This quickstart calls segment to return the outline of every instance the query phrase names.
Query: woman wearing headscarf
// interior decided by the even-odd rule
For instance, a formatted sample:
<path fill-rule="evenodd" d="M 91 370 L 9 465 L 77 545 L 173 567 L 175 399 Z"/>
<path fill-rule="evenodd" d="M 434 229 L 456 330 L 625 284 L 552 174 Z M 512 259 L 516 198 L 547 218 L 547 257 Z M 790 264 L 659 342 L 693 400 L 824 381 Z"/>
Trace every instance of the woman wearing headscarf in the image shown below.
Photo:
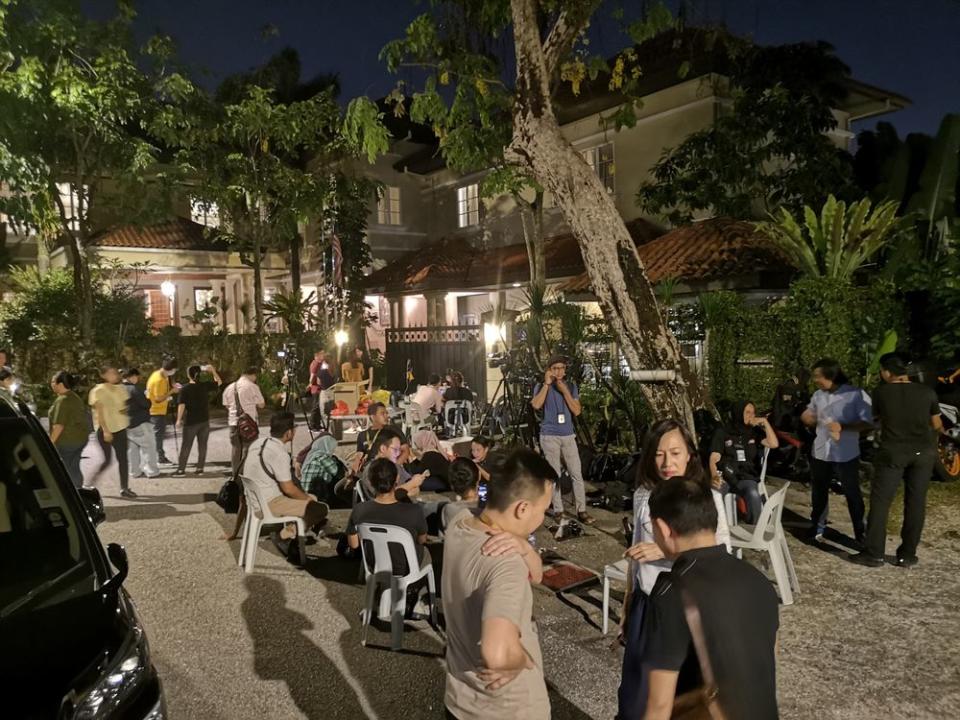
<path fill-rule="evenodd" d="M 300 483 L 304 491 L 331 505 L 335 499 L 334 490 L 335 485 L 347 475 L 347 468 L 343 461 L 336 455 L 337 441 L 334 437 L 328 434 L 322 434 L 317 437 L 309 447 L 303 458 L 297 458 L 300 466 Z"/>
<path fill-rule="evenodd" d="M 450 463 L 440 446 L 438 438 L 434 431 L 427 429 L 421 429 L 413 435 L 413 446 L 418 458 L 407 465 L 405 469 L 413 475 L 421 473 L 425 470 L 429 470 L 430 474 L 423 482 L 421 490 L 440 492 L 450 490 L 448 476 Z"/>
<path fill-rule="evenodd" d="M 757 416 L 754 403 L 749 400 L 735 403 L 728 423 L 716 430 L 712 439 L 709 467 L 714 486 L 723 489 L 723 484 L 746 504 L 745 523 L 754 524 L 759 517 L 763 502 L 759 492 L 759 466 L 758 457 L 762 454 L 761 447 L 773 449 L 778 447 L 779 441 L 772 427 L 765 417 Z"/>

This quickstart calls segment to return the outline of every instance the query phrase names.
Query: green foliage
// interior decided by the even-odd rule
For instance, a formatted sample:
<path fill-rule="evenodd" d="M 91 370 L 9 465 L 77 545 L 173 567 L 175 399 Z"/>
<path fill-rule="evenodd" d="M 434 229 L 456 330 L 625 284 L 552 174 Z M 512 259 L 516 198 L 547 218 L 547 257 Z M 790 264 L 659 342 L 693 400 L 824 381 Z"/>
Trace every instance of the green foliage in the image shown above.
<path fill-rule="evenodd" d="M 264 305 L 267 321 L 277 319 L 283 322 L 289 333 L 295 335 L 302 333 L 306 325 L 314 321 L 316 306 L 316 293 L 311 292 L 308 297 L 303 297 L 299 294 L 281 289 Z"/>
<path fill-rule="evenodd" d="M 705 39 L 693 41 L 691 53 L 720 51 L 729 59 L 732 107 L 708 128 L 690 135 L 678 147 L 666 151 L 653 169 L 653 180 L 642 185 L 637 194 L 637 203 L 647 212 L 665 217 L 675 224 L 689 222 L 697 211 L 745 219 L 762 217 L 781 206 L 797 213 L 804 204 L 821 205 L 829 191 L 845 198 L 853 192 L 850 156 L 836 148 L 825 134 L 837 125 L 831 111 L 843 94 L 842 82 L 850 70 L 833 55 L 833 49 L 824 43 L 762 47 L 728 36 L 700 30 Z"/>
<path fill-rule="evenodd" d="M 850 205 L 849 211 L 845 202 L 838 201 L 831 193 L 818 216 L 810 206 L 804 206 L 804 225 L 800 224 L 789 210 L 781 208 L 774 222 L 762 222 L 757 225 L 781 250 L 792 264 L 806 276 L 849 279 L 872 258 L 895 238 L 902 224 L 896 216 L 897 203 L 892 201 L 883 202 L 871 211 L 871 200 L 866 198 Z"/>

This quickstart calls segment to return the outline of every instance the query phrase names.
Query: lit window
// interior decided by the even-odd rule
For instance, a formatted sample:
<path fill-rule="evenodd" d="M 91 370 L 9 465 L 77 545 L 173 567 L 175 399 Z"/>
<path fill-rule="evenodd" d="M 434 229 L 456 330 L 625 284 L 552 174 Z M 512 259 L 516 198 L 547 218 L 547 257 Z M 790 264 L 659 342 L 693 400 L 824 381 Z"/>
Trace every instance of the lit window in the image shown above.
<path fill-rule="evenodd" d="M 70 183 L 57 183 L 57 188 L 67 226 L 72 231 L 77 231 L 79 228 L 79 222 L 81 218 L 80 198 L 75 186 Z M 83 190 L 85 207 L 89 200 L 88 187 L 84 185 Z"/>
<path fill-rule="evenodd" d="M 194 288 L 194 303 L 196 311 L 200 311 L 205 309 L 213 304 L 215 300 L 214 291 L 212 288 Z"/>
<path fill-rule="evenodd" d="M 463 187 L 457 189 L 458 227 L 463 228 L 479 224 L 479 187 L 477 183 Z"/>
<path fill-rule="evenodd" d="M 220 225 L 220 218 L 217 204 L 212 202 L 208 202 L 194 198 L 191 198 L 191 220 L 196 223 L 212 228 L 218 228 Z"/>
<path fill-rule="evenodd" d="M 381 191 L 378 200 L 378 223 L 382 225 L 401 225 L 400 204 L 400 191 L 399 187 L 391 186 L 384 186 Z"/>
<path fill-rule="evenodd" d="M 606 189 L 610 194 L 614 194 L 615 188 L 613 147 L 613 143 L 606 143 L 580 152 L 586 162 L 597 175 Z"/>

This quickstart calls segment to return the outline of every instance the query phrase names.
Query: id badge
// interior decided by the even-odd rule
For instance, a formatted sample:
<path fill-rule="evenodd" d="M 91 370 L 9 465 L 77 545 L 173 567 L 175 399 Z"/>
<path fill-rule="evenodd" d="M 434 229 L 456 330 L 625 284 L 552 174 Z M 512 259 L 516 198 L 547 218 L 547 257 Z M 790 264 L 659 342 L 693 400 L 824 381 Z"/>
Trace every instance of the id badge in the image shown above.
<path fill-rule="evenodd" d="M 745 450 L 740 448 L 738 448 L 736 452 L 737 452 L 737 461 L 740 462 L 746 462 L 746 457 Z"/>
<path fill-rule="evenodd" d="M 557 415 L 557 423 L 561 425 L 566 423 L 565 422 L 565 414 L 561 413 Z"/>

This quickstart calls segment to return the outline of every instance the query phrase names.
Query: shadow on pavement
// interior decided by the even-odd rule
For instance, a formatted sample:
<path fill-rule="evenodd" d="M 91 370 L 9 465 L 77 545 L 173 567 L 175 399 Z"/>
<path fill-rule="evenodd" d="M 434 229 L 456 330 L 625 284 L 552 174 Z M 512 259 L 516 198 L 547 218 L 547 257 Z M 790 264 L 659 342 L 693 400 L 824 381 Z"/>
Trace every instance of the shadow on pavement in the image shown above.
<path fill-rule="evenodd" d="M 264 679 L 283 681 L 289 689 L 291 697 L 299 709 L 309 718 L 364 718 L 364 712 L 353 690 L 343 678 L 337 666 L 302 632 L 313 628 L 312 622 L 302 614 L 287 608 L 284 586 L 275 579 L 260 575 L 249 575 L 244 580 L 248 595 L 240 607 L 254 645 L 254 668 L 258 676 Z"/>
<path fill-rule="evenodd" d="M 146 504 L 112 505 L 106 508 L 106 523 L 129 520 L 156 520 L 171 517 L 185 516 L 198 514 L 203 511 L 182 511 L 171 505 L 162 503 Z"/>
<path fill-rule="evenodd" d="M 587 714 L 564 697 L 558 691 L 552 684 L 548 682 L 547 686 L 551 707 L 551 716 L 552 720 L 592 720 L 590 715 Z"/>

